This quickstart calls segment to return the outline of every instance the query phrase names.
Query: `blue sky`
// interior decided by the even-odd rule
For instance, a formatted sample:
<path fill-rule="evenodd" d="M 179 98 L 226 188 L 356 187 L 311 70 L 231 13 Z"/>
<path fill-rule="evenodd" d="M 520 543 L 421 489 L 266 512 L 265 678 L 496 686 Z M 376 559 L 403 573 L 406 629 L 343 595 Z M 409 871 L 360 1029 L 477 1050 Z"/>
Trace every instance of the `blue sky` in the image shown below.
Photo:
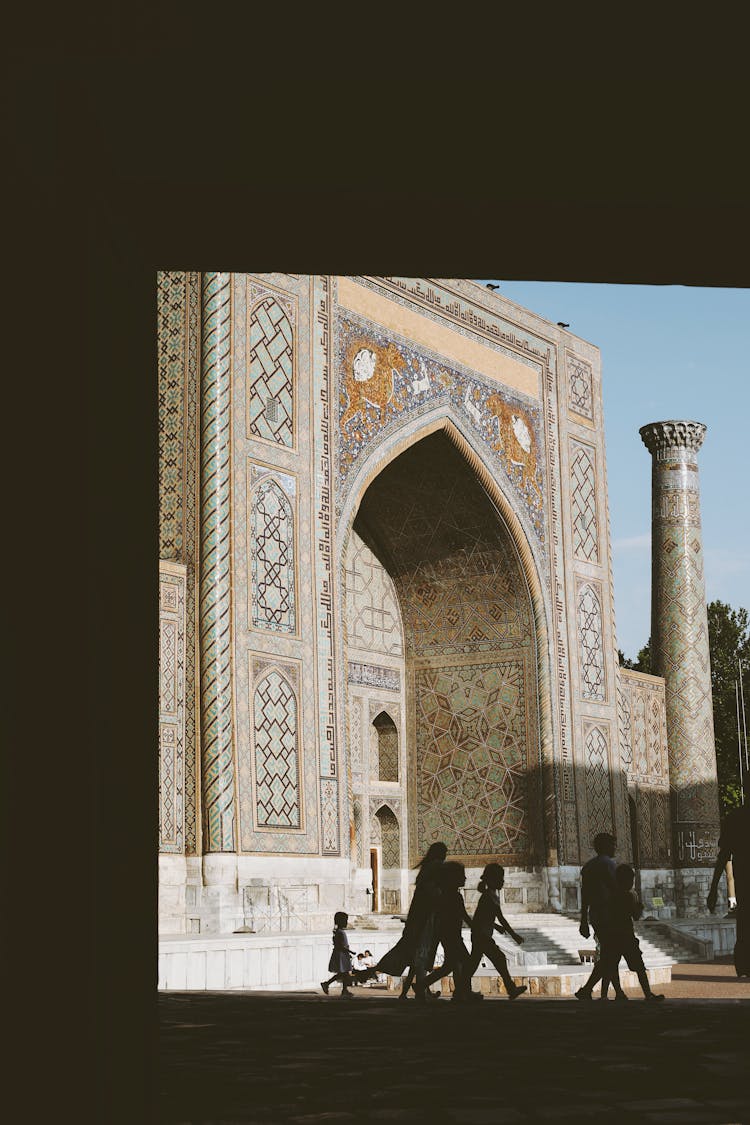
<path fill-rule="evenodd" d="M 650 457 L 637 432 L 644 423 L 675 418 L 702 422 L 709 427 L 699 457 L 707 597 L 750 609 L 750 457 L 750 290 L 665 286 L 509 281 L 502 279 L 479 279 L 501 284 L 496 292 L 553 322 L 566 321 L 571 331 L 599 347 L 601 358 L 618 647 L 634 659 L 650 633 Z"/>

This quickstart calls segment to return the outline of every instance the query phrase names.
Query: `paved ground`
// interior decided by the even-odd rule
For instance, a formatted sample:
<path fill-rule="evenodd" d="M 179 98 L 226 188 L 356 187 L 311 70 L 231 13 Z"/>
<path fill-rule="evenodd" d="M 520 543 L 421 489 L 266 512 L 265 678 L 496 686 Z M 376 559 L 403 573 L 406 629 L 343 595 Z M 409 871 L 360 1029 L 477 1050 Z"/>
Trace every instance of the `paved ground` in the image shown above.
<path fill-rule="evenodd" d="M 516 1001 L 489 998 L 468 1007 L 443 999 L 423 1007 L 374 990 L 361 989 L 351 1002 L 312 993 L 160 993 L 160 1121 L 174 1125 L 228 1125 L 232 1123 L 411 1122 L 489 1125 L 517 1122 L 693 1123 L 710 1122 L 726 1125 L 750 1122 L 750 982 L 738 981 L 728 964 L 677 965 L 664 1004 L 645 1004 L 633 990 L 629 1004 L 523 997 Z"/>

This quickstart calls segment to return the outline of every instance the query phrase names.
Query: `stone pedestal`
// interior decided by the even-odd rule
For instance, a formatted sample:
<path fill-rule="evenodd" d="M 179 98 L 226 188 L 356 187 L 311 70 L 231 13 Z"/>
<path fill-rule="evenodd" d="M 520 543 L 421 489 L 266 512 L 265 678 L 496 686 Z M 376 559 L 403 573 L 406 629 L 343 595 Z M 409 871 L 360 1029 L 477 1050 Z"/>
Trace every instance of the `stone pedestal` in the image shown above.
<path fill-rule="evenodd" d="M 703 424 L 689 421 L 666 421 L 648 424 L 638 431 L 652 456 L 652 616 L 651 639 L 652 673 L 664 676 L 674 865 L 683 872 L 676 885 L 679 912 L 696 907 L 700 895 L 694 888 L 706 880 L 698 876 L 715 863 L 719 830 L 719 809 L 714 736 L 697 456 L 707 430 Z"/>

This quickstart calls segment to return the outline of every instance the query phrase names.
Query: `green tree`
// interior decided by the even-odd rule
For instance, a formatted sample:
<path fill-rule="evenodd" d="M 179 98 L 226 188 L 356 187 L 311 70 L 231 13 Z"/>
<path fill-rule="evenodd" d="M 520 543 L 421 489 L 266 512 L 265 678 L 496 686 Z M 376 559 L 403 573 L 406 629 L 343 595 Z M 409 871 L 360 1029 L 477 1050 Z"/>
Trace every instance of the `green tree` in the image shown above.
<path fill-rule="evenodd" d="M 750 705 L 750 634 L 748 610 L 741 608 L 734 610 L 727 604 L 717 600 L 707 605 L 715 737 L 720 800 L 724 811 L 740 805 L 736 686 L 738 679 L 738 660 L 742 667 L 742 682 L 746 706 Z M 747 791 L 750 779 L 745 778 L 745 787 Z"/>
<path fill-rule="evenodd" d="M 649 637 L 649 640 L 645 646 L 639 650 L 637 659 L 634 661 L 625 656 L 622 650 L 618 650 L 618 655 L 619 663 L 623 668 L 651 674 L 651 641 Z"/>
<path fill-rule="evenodd" d="M 727 604 L 717 600 L 707 605 L 714 725 L 719 793 L 723 813 L 740 804 L 741 798 L 739 778 L 736 685 L 738 678 L 738 660 L 742 666 L 742 679 L 746 708 L 750 708 L 750 632 L 748 611 L 741 607 L 735 611 Z M 647 643 L 639 652 L 637 660 L 632 662 L 619 651 L 620 664 L 624 667 L 647 673 L 651 673 L 651 637 Z M 745 777 L 745 790 L 750 796 L 750 777 Z"/>

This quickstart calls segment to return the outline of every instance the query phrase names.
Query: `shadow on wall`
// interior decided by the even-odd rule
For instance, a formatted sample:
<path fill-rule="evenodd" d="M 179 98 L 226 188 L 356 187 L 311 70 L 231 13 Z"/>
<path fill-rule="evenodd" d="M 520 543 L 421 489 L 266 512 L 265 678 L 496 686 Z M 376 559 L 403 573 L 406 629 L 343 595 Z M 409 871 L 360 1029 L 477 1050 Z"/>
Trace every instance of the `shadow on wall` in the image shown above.
<path fill-rule="evenodd" d="M 514 896 L 514 873 L 546 865 L 558 872 L 559 883 L 551 876 L 548 905 L 569 913 L 580 910 L 580 867 L 595 854 L 592 840 L 598 832 L 612 832 L 617 840 L 616 862 L 633 864 L 637 873 L 636 887 L 648 912 L 660 917 L 707 912 L 706 897 L 718 851 L 719 825 L 709 821 L 681 824 L 674 833 L 671 812 L 673 797 L 662 782 L 636 787 L 622 770 L 610 770 L 598 756 L 589 766 L 570 769 L 568 777 L 545 778 L 545 802 L 553 801 L 558 811 L 556 840 L 545 839 L 543 849 L 529 852 L 525 862 L 518 863 L 510 852 L 503 853 L 500 833 L 492 834 L 492 808 L 484 847 L 475 856 L 454 851 L 455 841 L 447 830 L 439 836 L 449 848 L 449 857 L 463 862 L 467 869 L 487 860 L 497 861 L 508 869 L 505 901 L 523 901 Z M 516 777 L 509 794 L 513 802 L 522 805 L 530 792 L 540 792 L 540 770 L 530 770 Z M 693 808 L 710 810 L 716 801 L 716 788 L 708 783 L 693 790 Z M 484 801 L 480 792 L 474 803 L 473 816 L 480 820 Z M 411 867 L 420 856 L 410 856 Z M 504 823 L 499 812 L 497 825 Z"/>

